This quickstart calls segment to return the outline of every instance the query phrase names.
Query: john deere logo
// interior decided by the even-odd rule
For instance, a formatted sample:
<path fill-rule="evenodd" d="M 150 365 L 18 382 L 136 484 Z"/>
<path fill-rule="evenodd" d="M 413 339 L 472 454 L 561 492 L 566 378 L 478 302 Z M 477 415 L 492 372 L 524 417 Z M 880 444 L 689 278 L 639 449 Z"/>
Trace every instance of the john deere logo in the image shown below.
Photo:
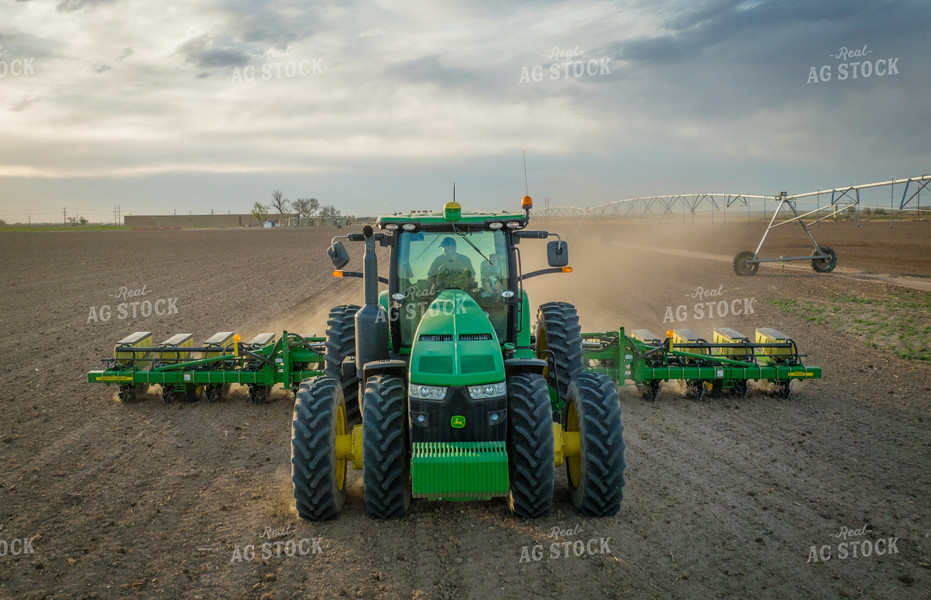
<path fill-rule="evenodd" d="M 451 418 L 451 426 L 454 428 L 464 428 L 466 424 L 466 420 L 464 416 L 456 415 Z"/>

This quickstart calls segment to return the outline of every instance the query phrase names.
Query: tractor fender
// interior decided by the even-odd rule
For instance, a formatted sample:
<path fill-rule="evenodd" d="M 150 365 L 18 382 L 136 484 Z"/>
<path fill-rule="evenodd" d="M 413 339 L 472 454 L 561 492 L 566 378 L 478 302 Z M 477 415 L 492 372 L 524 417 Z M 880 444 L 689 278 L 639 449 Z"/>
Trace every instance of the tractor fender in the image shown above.
<path fill-rule="evenodd" d="M 543 374 L 547 364 L 545 360 L 533 358 L 513 358 L 504 360 L 505 370 L 508 377 L 520 374 Z"/>
<path fill-rule="evenodd" d="M 375 375 L 396 375 L 406 380 L 408 369 L 407 363 L 402 360 L 378 360 L 365 363 L 363 367 L 363 381 Z"/>

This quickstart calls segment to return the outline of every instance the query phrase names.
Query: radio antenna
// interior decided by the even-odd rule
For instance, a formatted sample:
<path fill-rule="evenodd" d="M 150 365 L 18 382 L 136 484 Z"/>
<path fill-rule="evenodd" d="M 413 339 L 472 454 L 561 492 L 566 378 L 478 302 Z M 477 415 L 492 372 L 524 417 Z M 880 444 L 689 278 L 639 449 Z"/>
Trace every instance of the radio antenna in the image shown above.
<path fill-rule="evenodd" d="M 525 179 L 525 195 L 529 195 L 529 185 L 527 176 L 526 159 L 525 152 L 526 151 L 522 150 L 523 163 Z"/>
<path fill-rule="evenodd" d="M 455 181 L 453 184 L 453 202 L 455 202 L 456 198 L 456 196 Z"/>

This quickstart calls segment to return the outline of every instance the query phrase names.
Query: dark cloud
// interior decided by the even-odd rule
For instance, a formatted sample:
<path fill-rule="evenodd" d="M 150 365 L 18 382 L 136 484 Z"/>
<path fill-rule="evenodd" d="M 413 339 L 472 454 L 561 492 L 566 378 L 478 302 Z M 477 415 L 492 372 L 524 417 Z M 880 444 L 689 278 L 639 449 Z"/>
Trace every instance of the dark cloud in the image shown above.
<path fill-rule="evenodd" d="M 927 56 L 924 28 L 931 19 L 931 3 L 894 1 L 836 0 L 821 2 L 764 0 L 760 1 L 716 1 L 687 4 L 671 14 L 656 34 L 607 44 L 590 52 L 611 56 L 618 80 L 624 80 L 623 94 L 626 104 L 637 105 L 653 114 L 665 112 L 707 120 L 738 118 L 774 108 L 789 108 L 803 101 L 813 101 L 818 110 L 832 103 L 847 102 L 852 99 L 831 95 L 821 98 L 817 95 L 829 90 L 814 90 L 806 84 L 810 67 L 839 62 L 827 57 L 844 45 L 851 48 L 869 44 L 877 57 L 903 56 L 902 61 Z M 847 81 L 846 91 L 860 91 L 882 85 L 927 86 L 928 67 L 912 61 L 912 80 L 899 79 Z"/>
<path fill-rule="evenodd" d="M 41 100 L 36 96 L 28 95 L 22 98 L 18 101 L 11 105 L 9 109 L 12 112 L 19 112 L 24 111 L 34 104 Z"/>
<path fill-rule="evenodd" d="M 61 12 L 73 12 L 81 10 L 85 8 L 93 8 L 98 6 L 117 3 L 117 0 L 63 0 L 58 4 L 57 9 Z"/>
<path fill-rule="evenodd" d="M 9 52 L 14 55 L 22 57 L 45 57 L 59 54 L 58 49 L 63 45 L 60 41 L 37 36 L 8 26 L 4 31 L 0 32 L 0 44 L 2 48 L 0 52 Z"/>
<path fill-rule="evenodd" d="M 439 55 L 431 55 L 394 64 L 389 69 L 390 73 L 408 82 L 419 83 L 429 82 L 443 86 L 455 87 L 478 79 L 477 74 L 466 69 L 444 66 Z"/>
<path fill-rule="evenodd" d="M 240 47 L 215 42 L 208 34 L 203 34 L 187 40 L 178 46 L 176 53 L 182 55 L 185 61 L 200 68 L 221 68 L 243 66 L 250 62 L 250 54 Z"/>

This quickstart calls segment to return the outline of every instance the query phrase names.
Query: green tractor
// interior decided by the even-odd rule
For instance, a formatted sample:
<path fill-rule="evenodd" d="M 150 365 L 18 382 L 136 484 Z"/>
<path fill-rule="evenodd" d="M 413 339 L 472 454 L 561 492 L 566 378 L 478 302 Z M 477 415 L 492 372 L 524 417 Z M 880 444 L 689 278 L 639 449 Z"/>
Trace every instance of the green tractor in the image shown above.
<path fill-rule="evenodd" d="M 562 301 L 540 305 L 534 327 L 523 281 L 542 274 L 569 272 L 567 244 L 554 233 L 527 230 L 532 200 L 524 196 L 521 211 L 463 214 L 459 203 L 447 202 L 442 213 L 397 214 L 381 217 L 361 232 L 335 238 L 328 252 L 339 276 L 364 279 L 364 305 L 342 305 L 332 309 L 327 329 L 325 375 L 303 381 L 297 390 L 292 426 L 292 481 L 297 510 L 303 520 L 334 519 L 343 507 L 348 465 L 363 471 L 366 513 L 373 518 L 404 517 L 412 498 L 459 501 L 505 497 L 512 514 L 524 518 L 542 517 L 551 511 L 556 467 L 566 463 L 571 501 L 585 516 L 611 516 L 619 510 L 623 494 L 625 464 L 622 417 L 616 385 L 608 374 L 584 371 L 582 335 L 575 307 Z M 524 239 L 548 239 L 548 268 L 522 273 L 520 243 Z M 365 244 L 362 272 L 342 271 L 350 258 L 340 239 Z M 390 248 L 388 278 L 379 275 L 376 246 Z M 379 282 L 388 286 L 379 293 Z"/>

